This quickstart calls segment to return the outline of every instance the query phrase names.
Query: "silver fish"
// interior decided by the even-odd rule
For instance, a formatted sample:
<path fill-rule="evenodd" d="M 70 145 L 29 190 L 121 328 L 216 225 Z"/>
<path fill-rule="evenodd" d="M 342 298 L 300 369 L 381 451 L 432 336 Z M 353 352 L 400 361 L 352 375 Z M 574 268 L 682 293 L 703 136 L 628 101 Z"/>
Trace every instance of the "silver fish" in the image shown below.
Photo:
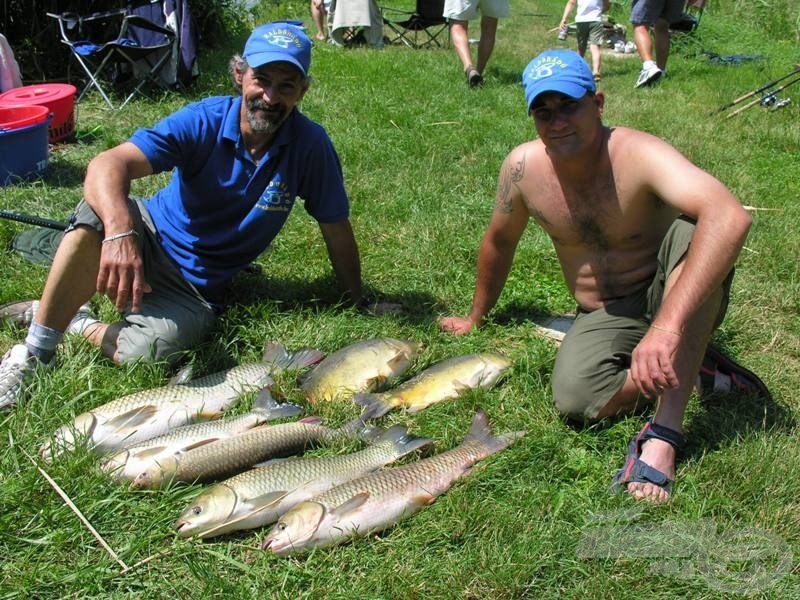
<path fill-rule="evenodd" d="M 320 417 L 307 417 L 296 422 L 273 425 L 262 425 L 230 438 L 177 453 L 165 458 L 137 475 L 131 484 L 131 489 L 148 489 L 168 484 L 173 481 L 189 482 L 214 480 L 229 477 L 268 459 L 296 454 L 315 444 L 330 442 L 356 436 L 364 427 L 364 417 L 362 416 L 335 430 L 322 425 Z"/>
<path fill-rule="evenodd" d="M 376 338 L 349 345 L 331 354 L 302 379 L 301 386 L 310 402 L 325 401 L 351 397 L 355 393 L 372 391 L 389 379 L 399 376 L 408 369 L 417 356 L 422 346 L 418 343 L 390 338 Z"/>
<path fill-rule="evenodd" d="M 495 436 L 491 432 L 486 414 L 482 411 L 477 411 L 469 432 L 462 443 L 452 450 L 403 466 L 374 473 L 345 483 L 297 505 L 281 517 L 265 538 L 261 547 L 281 556 L 338 543 L 348 538 L 386 529 L 402 519 L 418 512 L 451 487 L 470 467 L 483 458 L 504 449 L 525 433 L 513 432 Z"/>
<path fill-rule="evenodd" d="M 376 417 L 384 414 L 393 408 L 403 406 L 412 414 L 442 400 L 458 397 L 467 390 L 478 388 L 491 388 L 511 366 L 511 360 L 497 353 L 480 353 L 461 356 L 446 360 L 426 369 L 411 379 L 385 392 L 380 393 L 358 394 L 353 398 L 355 403 L 373 409 Z"/>
<path fill-rule="evenodd" d="M 119 481 L 131 481 L 134 477 L 154 464 L 179 451 L 184 451 L 236 435 L 271 420 L 299 415 L 303 409 L 291 403 L 278 404 L 267 389 L 263 389 L 256 399 L 251 410 L 244 414 L 219 420 L 184 425 L 167 433 L 126 448 L 114 454 L 101 464 L 101 469 Z"/>
<path fill-rule="evenodd" d="M 299 369 L 319 362 L 324 355 L 317 350 L 305 349 L 290 354 L 279 344 L 273 342 L 267 346 L 261 363 L 244 364 L 179 385 L 170 385 L 133 393 L 90 410 L 76 417 L 72 423 L 63 426 L 54 433 L 52 440 L 44 444 L 40 450 L 42 457 L 48 460 L 82 442 L 99 453 L 105 453 L 133 445 L 194 421 L 218 417 L 246 392 L 259 390 L 274 384 L 271 374 L 290 369 Z"/>
<path fill-rule="evenodd" d="M 368 448 L 354 453 L 338 456 L 289 459 L 267 464 L 244 472 L 211 487 L 198 496 L 182 514 L 175 524 L 179 537 L 195 536 L 206 538 L 236 531 L 257 528 L 274 522 L 291 507 L 348 480 L 365 475 L 433 441 L 408 435 L 405 427 L 397 425 L 385 431 Z"/>

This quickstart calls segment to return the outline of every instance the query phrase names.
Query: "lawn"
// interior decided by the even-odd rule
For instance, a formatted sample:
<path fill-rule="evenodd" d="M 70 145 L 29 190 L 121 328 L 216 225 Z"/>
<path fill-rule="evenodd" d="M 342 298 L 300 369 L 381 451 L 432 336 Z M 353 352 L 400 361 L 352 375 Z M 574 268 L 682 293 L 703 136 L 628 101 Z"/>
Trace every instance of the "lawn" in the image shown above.
<path fill-rule="evenodd" d="M 686 425 L 689 443 L 680 460 L 674 497 L 666 506 L 641 506 L 608 492 L 611 474 L 621 466 L 628 441 L 642 425 L 643 414 L 582 428 L 563 421 L 553 407 L 549 385 L 556 345 L 536 333 L 536 319 L 574 309 L 548 238 L 533 224 L 524 235 L 502 297 L 486 328 L 460 339 L 439 332 L 436 317 L 469 311 L 478 245 L 492 210 L 498 169 L 508 150 L 535 135 L 518 82 L 524 65 L 541 49 L 575 41 L 557 42 L 554 31 L 564 6 L 560 0 L 519 0 L 512 3 L 513 17 L 502 21 L 483 89 L 468 90 L 453 49 L 413 50 L 403 47 L 341 49 L 323 43 L 313 49 L 312 86 L 300 108 L 329 131 L 342 162 L 369 292 L 405 307 L 402 315 L 366 316 L 341 306 L 318 227 L 299 206 L 260 263 L 264 273 L 239 277 L 212 339 L 191 357 L 197 375 L 258 360 L 265 343 L 274 339 L 293 349 L 308 345 L 329 352 L 359 340 L 386 335 L 420 341 L 426 346 L 408 376 L 444 358 L 485 350 L 504 352 L 515 362 L 511 375 L 494 389 L 471 392 L 413 415 L 394 410 L 380 424 L 404 423 L 413 433 L 436 439 L 435 453 L 458 445 L 478 408 L 485 409 L 497 432 L 525 430 L 527 435 L 503 452 L 485 460 L 423 512 L 384 533 L 295 558 L 277 558 L 258 549 L 265 531 L 244 532 L 206 542 L 177 539 L 171 524 L 202 486 L 176 485 L 164 490 L 135 493 L 108 480 L 85 449 L 48 464 L 35 459 L 40 443 L 77 414 L 122 395 L 163 384 L 172 373 L 165 365 L 112 366 L 81 340 L 68 339 L 59 350 L 59 368 L 37 383 L 21 406 L 0 416 L 0 584 L 0 598 L 640 598 L 721 598 L 744 593 L 778 599 L 800 597 L 795 557 L 800 556 L 800 459 L 796 422 L 800 409 L 800 233 L 800 135 L 798 102 L 773 112 L 756 105 L 734 118 L 710 114 L 718 107 L 788 72 L 800 58 L 796 39 L 772 35 L 712 2 L 694 36 L 676 42 L 666 81 L 651 89 L 633 90 L 640 63 L 635 56 L 604 54 L 605 122 L 639 128 L 662 137 L 725 183 L 752 212 L 754 224 L 737 265 L 730 310 L 713 340 L 763 378 L 774 394 L 771 402 L 724 394 L 690 401 Z M 244 29 L 224 47 L 202 48 L 200 79 L 188 93 L 152 96 L 111 112 L 96 94 L 77 106 L 78 142 L 53 147 L 47 173 L 41 180 L 0 188 L 0 208 L 64 221 L 81 197 L 83 172 L 92 156 L 194 99 L 233 92 L 225 66 L 247 37 Z M 25 225 L 0 219 L 0 303 L 39 295 L 47 272 L 6 248 Z M 278 380 L 281 394 L 335 425 L 356 416 L 358 408 L 347 402 L 310 407 L 291 377 Z M 311 27 L 306 3 L 292 2 L 256 8 L 256 18 L 301 18 Z M 166 174 L 135 182 L 133 193 L 144 197 L 166 183 Z M 761 56 L 735 65 L 713 63 L 704 52 Z M 108 545 L 105 549 L 46 478 L 46 472 Z M 0 354 L 22 338 L 19 331 L 0 325 Z M 115 317 L 110 302 L 96 297 L 94 306 L 106 319 Z M 626 25 L 626 8 L 614 5 L 612 15 Z M 353 450 L 350 446 L 314 451 L 321 454 Z M 781 95 L 796 96 L 800 83 Z"/>

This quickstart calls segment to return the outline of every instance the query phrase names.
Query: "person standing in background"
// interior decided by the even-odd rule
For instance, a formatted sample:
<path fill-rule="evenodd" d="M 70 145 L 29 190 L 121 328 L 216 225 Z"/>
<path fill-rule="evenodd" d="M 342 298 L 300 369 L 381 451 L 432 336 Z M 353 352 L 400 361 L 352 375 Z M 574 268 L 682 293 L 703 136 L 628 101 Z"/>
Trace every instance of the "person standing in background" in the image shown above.
<path fill-rule="evenodd" d="M 499 18 L 507 17 L 509 13 L 509 0 L 445 0 L 443 16 L 450 20 L 450 34 L 452 43 L 461 62 L 463 67 L 468 87 L 475 88 L 482 85 L 484 81 L 483 73 L 493 51 Z M 479 10 L 481 14 L 481 36 L 478 45 L 477 64 L 473 63 L 469 45 L 468 28 L 468 22 L 476 18 Z"/>
<path fill-rule="evenodd" d="M 603 25 L 602 16 L 609 8 L 609 0 L 567 0 L 559 28 L 562 32 L 566 31 L 568 18 L 577 4 L 577 9 L 575 21 L 577 28 L 577 48 L 580 56 L 584 58 L 588 43 L 590 49 L 592 61 L 592 70 L 595 81 L 599 81 L 601 77 L 601 49 L 603 42 Z"/>

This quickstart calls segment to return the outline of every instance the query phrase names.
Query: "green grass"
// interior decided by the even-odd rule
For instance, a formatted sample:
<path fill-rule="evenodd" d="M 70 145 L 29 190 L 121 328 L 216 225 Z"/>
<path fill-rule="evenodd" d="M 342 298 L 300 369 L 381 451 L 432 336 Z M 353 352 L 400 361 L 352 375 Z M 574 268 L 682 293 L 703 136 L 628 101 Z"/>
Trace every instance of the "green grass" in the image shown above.
<path fill-rule="evenodd" d="M 518 80 L 523 67 L 539 50 L 558 43 L 553 32 L 564 6 L 560 0 L 523 0 L 513 3 L 513 17 L 502 21 L 484 89 L 468 91 L 453 49 L 415 52 L 401 47 L 344 50 L 323 44 L 314 49 L 311 90 L 301 104 L 304 112 L 327 128 L 342 159 L 367 286 L 408 309 L 403 316 L 366 317 L 334 305 L 338 296 L 317 227 L 299 207 L 261 262 L 266 276 L 238 279 L 233 294 L 238 303 L 221 319 L 212 340 L 193 357 L 200 374 L 258 359 L 265 341 L 277 339 L 289 347 L 314 346 L 329 352 L 360 339 L 386 335 L 412 338 L 427 345 L 412 373 L 442 358 L 488 349 L 507 352 L 516 362 L 511 378 L 493 390 L 472 392 L 412 416 L 392 412 L 385 422 L 402 422 L 447 450 L 461 440 L 477 407 L 485 408 L 498 431 L 527 429 L 528 435 L 508 450 L 485 461 L 425 511 L 385 533 L 299 558 L 279 559 L 257 550 L 263 532 L 244 533 L 205 543 L 175 539 L 170 525 L 200 486 L 134 494 L 109 482 L 96 468 L 96 459 L 83 451 L 44 467 L 127 565 L 158 556 L 125 574 L 28 460 L 44 438 L 76 414 L 128 392 L 160 385 L 170 373 L 161 365 L 113 367 L 80 340 L 68 340 L 59 353 L 59 368 L 36 384 L 26 403 L 0 417 L 0 578 L 0 598 L 522 598 L 723 598 L 727 592 L 708 583 L 722 550 L 742 528 L 759 528 L 774 534 L 800 556 L 800 451 L 796 442 L 800 384 L 799 159 L 798 102 L 773 114 L 755 106 L 733 120 L 708 114 L 717 107 L 789 71 L 798 58 L 796 42 L 758 30 L 756 22 L 710 6 L 695 37 L 677 46 L 669 62 L 669 77 L 657 88 L 634 91 L 638 59 L 604 56 L 605 121 L 637 127 L 663 137 L 730 187 L 744 204 L 760 208 L 738 265 L 730 310 L 715 340 L 763 377 L 775 395 L 770 403 L 728 396 L 690 402 L 687 427 L 690 442 L 680 461 L 675 499 L 665 507 L 642 507 L 637 521 L 663 531 L 713 518 L 719 534 L 692 557 L 650 558 L 621 547 L 617 558 L 596 559 L 579 557 L 581 538 L 604 515 L 618 518 L 636 507 L 629 498 L 607 494 L 608 482 L 643 419 L 639 415 L 580 430 L 562 421 L 553 408 L 548 384 L 556 347 L 535 334 L 533 319 L 543 313 L 568 311 L 573 307 L 547 237 L 532 226 L 523 237 L 508 284 L 487 328 L 461 339 L 438 333 L 435 317 L 469 310 L 478 244 L 491 212 L 497 171 L 508 150 L 534 135 Z M 235 38 L 225 47 L 203 50 L 201 79 L 190 93 L 134 102 L 120 112 L 109 111 L 95 95 L 77 107 L 79 143 L 56 146 L 45 179 L 0 189 L 0 208 L 65 220 L 80 197 L 82 179 L 90 157 L 191 100 L 231 92 L 224 65 L 245 39 Z M 47 271 L 6 250 L 0 259 L 0 303 L 40 294 Z M 795 570 L 759 593 L 759 598 L 800 598 L 800 584 Z M 728 67 L 710 64 L 701 52 L 762 54 L 763 60 Z M 304 1 L 263 8 L 261 16 L 309 19 Z M 354 406 L 324 406 L 317 412 L 334 424 L 356 415 Z M 166 182 L 165 175 L 135 182 L 134 194 L 147 195 Z M 5 248 L 24 225 L 0 220 L 0 243 Z M 0 328 L 0 353 L 20 340 L 20 332 Z M 298 402 L 305 401 L 290 379 L 279 380 L 284 395 Z M 764 557 L 766 573 L 779 569 L 774 555 Z M 109 318 L 114 311 L 106 300 L 95 304 Z M 612 14 L 626 24 L 626 9 L 616 5 Z M 745 574 L 752 562 L 730 563 Z"/>

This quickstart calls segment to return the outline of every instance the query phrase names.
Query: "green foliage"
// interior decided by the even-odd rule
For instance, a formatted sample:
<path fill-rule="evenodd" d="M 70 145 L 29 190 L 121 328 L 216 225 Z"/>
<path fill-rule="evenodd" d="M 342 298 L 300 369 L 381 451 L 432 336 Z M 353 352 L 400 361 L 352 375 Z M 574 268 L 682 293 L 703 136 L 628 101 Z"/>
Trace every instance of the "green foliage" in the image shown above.
<path fill-rule="evenodd" d="M 563 10 L 563 0 L 522 0 L 512 3 L 513 18 L 502 20 L 484 89 L 468 90 L 452 48 L 432 51 L 343 49 L 320 43 L 313 50 L 312 85 L 300 107 L 329 131 L 341 158 L 367 285 L 387 300 L 403 303 L 405 315 L 369 317 L 336 305 L 338 294 L 318 228 L 299 205 L 269 251 L 259 259 L 265 275 L 238 278 L 232 296 L 238 302 L 220 318 L 212 339 L 192 356 L 198 375 L 259 358 L 264 342 L 275 339 L 293 349 L 309 345 L 329 352 L 353 341 L 384 335 L 417 339 L 426 347 L 409 376 L 440 359 L 481 350 L 505 351 L 515 361 L 512 376 L 494 389 L 469 393 L 416 414 L 390 413 L 381 424 L 405 423 L 413 433 L 437 439 L 436 452 L 458 444 L 478 406 L 485 408 L 497 431 L 527 430 L 528 435 L 506 451 L 486 460 L 423 512 L 384 533 L 298 558 L 278 559 L 257 549 L 264 531 L 247 532 L 206 542 L 176 539 L 171 524 L 200 488 L 197 484 L 138 494 L 111 483 L 96 469 L 97 459 L 83 449 L 43 467 L 130 570 L 124 572 L 31 463 L 41 442 L 76 414 L 127 393 L 160 385 L 171 375 L 165 365 L 112 366 L 80 340 L 69 338 L 60 350 L 58 368 L 36 383 L 28 400 L 0 416 L 0 598 L 371 598 L 608 598 L 738 598 L 709 582 L 709 570 L 750 547 L 725 536 L 750 527 L 769 531 L 800 557 L 800 448 L 797 444 L 800 378 L 800 241 L 798 101 L 774 113 L 756 105 L 733 119 L 711 114 L 716 108 L 788 72 L 797 60 L 794 38 L 771 35 L 713 1 L 692 41 L 675 47 L 666 80 L 653 89 L 633 90 L 640 63 L 636 56 L 604 54 L 605 122 L 637 127 L 662 137 L 730 187 L 744 205 L 755 207 L 753 227 L 737 266 L 730 309 L 715 340 L 767 382 L 775 399 L 769 402 L 729 395 L 691 399 L 686 425 L 689 445 L 680 458 L 674 500 L 664 507 L 637 507 L 628 497 L 608 495 L 609 475 L 621 465 L 628 441 L 643 424 L 641 414 L 586 428 L 563 422 L 553 408 L 549 383 L 556 347 L 536 334 L 534 318 L 574 308 L 548 238 L 532 224 L 523 236 L 507 286 L 487 328 L 460 339 L 438 332 L 435 317 L 468 311 L 474 286 L 477 249 L 492 210 L 498 168 L 509 150 L 534 135 L 518 81 L 523 67 L 540 49 L 559 44 L 553 31 Z M 244 24 L 215 48 L 201 47 L 201 80 L 186 96 L 157 94 L 113 112 L 94 94 L 77 106 L 78 143 L 53 146 L 48 171 L 41 180 L 0 188 L 0 208 L 65 220 L 81 197 L 83 176 L 90 157 L 193 100 L 233 92 L 224 66 L 246 39 Z M 653 539 L 712 518 L 718 533 L 691 556 L 659 557 L 621 553 L 617 559 L 580 557 L 581 537 L 605 520 L 622 536 L 634 522 L 651 528 Z M 47 272 L 6 249 L 24 225 L 0 219 L 0 303 L 40 295 Z M 350 403 L 310 407 L 291 377 L 280 377 L 279 392 L 336 425 L 358 414 Z M 260 3 L 252 13 L 255 20 L 286 18 L 309 21 L 307 3 L 295 0 L 286 4 Z M 800 577 L 795 569 L 755 596 L 777 600 L 800 597 Z M 746 578 L 749 570 L 776 573 L 767 547 L 763 564 L 731 560 L 729 578 Z M 763 60 L 728 66 L 710 63 L 702 52 L 762 54 Z M 170 179 L 164 174 L 135 181 L 132 194 L 147 197 Z M 25 334 L 1 325 L 0 355 Z M 117 314 L 106 300 L 93 301 L 106 319 Z M 470 37 L 478 37 L 477 22 L 470 24 Z M 785 94 L 796 99 L 799 83 Z"/>
<path fill-rule="evenodd" d="M 800 42 L 800 4 L 794 0 L 715 0 L 709 3 L 714 13 L 731 15 L 743 22 L 747 22 L 764 32 L 768 36 L 778 39 L 793 39 Z"/>

